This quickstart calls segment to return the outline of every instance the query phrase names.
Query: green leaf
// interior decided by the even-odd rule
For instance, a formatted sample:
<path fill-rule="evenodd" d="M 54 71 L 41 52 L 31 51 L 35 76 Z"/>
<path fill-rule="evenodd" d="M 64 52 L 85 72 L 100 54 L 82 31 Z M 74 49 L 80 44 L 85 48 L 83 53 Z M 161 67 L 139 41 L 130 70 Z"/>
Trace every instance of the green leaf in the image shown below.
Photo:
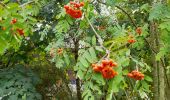
<path fill-rule="evenodd" d="M 93 60 L 94 63 L 97 59 L 95 51 L 93 47 L 92 46 L 89 50 L 91 56 Z"/>
<path fill-rule="evenodd" d="M 70 60 L 68 55 L 67 55 L 65 52 L 63 56 L 64 56 L 65 63 L 66 61 L 67 67 L 70 63 Z"/>
<path fill-rule="evenodd" d="M 113 92 L 109 93 L 108 93 L 106 97 L 106 100 L 112 100 Z"/>
<path fill-rule="evenodd" d="M 26 100 L 26 95 L 25 93 L 22 97 L 22 100 Z"/>
<path fill-rule="evenodd" d="M 93 79 L 98 83 L 102 85 L 105 85 L 105 82 L 101 74 L 102 73 L 94 73 L 92 77 L 92 79 Z"/>
<path fill-rule="evenodd" d="M 88 62 L 93 63 L 93 60 L 89 52 L 88 51 L 84 51 L 86 52 L 83 54 L 83 57 L 87 59 L 87 61 L 90 61 Z"/>
<path fill-rule="evenodd" d="M 4 53 L 8 46 L 8 44 L 6 40 L 4 38 L 0 37 L 0 55 Z"/>
<path fill-rule="evenodd" d="M 87 68 L 88 66 L 89 68 L 89 64 L 84 57 L 80 57 L 80 62 L 83 63 L 81 64 Z"/>
<path fill-rule="evenodd" d="M 167 53 L 167 49 L 165 48 L 161 48 L 160 51 L 156 56 L 156 60 L 159 61 L 161 58 L 162 57 Z"/>
<path fill-rule="evenodd" d="M 105 51 L 101 48 L 103 47 L 97 46 L 95 46 L 95 49 L 98 51 L 102 52 Z"/>
<path fill-rule="evenodd" d="M 119 87 L 121 82 L 123 79 L 122 75 L 117 75 L 119 76 L 116 76 L 112 79 L 109 81 L 109 92 L 118 92 L 120 88 L 121 87 Z"/>
<path fill-rule="evenodd" d="M 156 4 L 155 4 L 151 10 L 149 15 L 149 19 L 150 21 L 154 19 L 158 20 L 159 19 L 164 17 L 163 12 L 164 9 L 165 11 L 164 7 L 165 8 L 163 4 L 162 3 L 158 3 Z"/>
<path fill-rule="evenodd" d="M 145 78 L 144 79 L 149 82 L 152 82 L 153 81 L 152 78 L 146 75 L 145 74 Z"/>
<path fill-rule="evenodd" d="M 95 34 L 92 38 L 92 45 L 95 46 L 96 46 L 96 38 Z"/>
<path fill-rule="evenodd" d="M 145 11 L 149 12 L 150 8 L 149 4 L 147 3 L 148 4 L 143 4 L 140 8 L 141 10 L 145 10 Z"/>
<path fill-rule="evenodd" d="M 82 71 L 80 70 L 79 69 L 77 73 L 77 77 L 79 77 L 81 79 L 83 79 L 84 75 Z"/>

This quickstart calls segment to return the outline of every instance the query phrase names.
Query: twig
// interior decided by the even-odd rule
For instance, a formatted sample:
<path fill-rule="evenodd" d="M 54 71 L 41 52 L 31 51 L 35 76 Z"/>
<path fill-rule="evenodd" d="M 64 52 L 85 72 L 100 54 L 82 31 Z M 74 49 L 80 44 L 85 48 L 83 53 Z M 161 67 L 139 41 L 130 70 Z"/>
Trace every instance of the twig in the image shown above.
<path fill-rule="evenodd" d="M 0 6 L 1 5 L 6 8 L 9 8 L 7 5 L 2 2 L 0 2 Z"/>
<path fill-rule="evenodd" d="M 105 52 L 109 55 L 106 57 L 109 57 L 110 53 L 110 51 L 106 48 L 103 46 L 103 41 L 99 34 L 97 33 L 89 19 L 85 16 L 85 17 L 87 20 L 90 26 L 94 32 L 96 36 L 98 39 L 98 41 L 101 47 L 105 50 L 107 51 Z"/>
<path fill-rule="evenodd" d="M 33 0 L 28 2 L 27 2 L 19 6 L 22 7 L 23 7 L 36 1 Z"/>
<path fill-rule="evenodd" d="M 117 8 L 126 14 L 131 21 L 132 23 L 135 27 L 136 29 L 137 27 L 137 26 L 132 18 L 131 18 L 130 14 L 129 14 L 122 8 L 116 5 L 115 7 Z M 102 2 L 98 0 L 97 0 L 98 2 L 104 5 L 106 5 L 106 3 Z"/>
<path fill-rule="evenodd" d="M 126 14 L 131 21 L 132 23 L 135 27 L 136 29 L 137 27 L 137 26 L 134 21 L 131 17 L 130 14 L 128 14 L 125 10 L 120 7 L 116 5 L 115 7 L 116 7 L 120 10 Z"/>

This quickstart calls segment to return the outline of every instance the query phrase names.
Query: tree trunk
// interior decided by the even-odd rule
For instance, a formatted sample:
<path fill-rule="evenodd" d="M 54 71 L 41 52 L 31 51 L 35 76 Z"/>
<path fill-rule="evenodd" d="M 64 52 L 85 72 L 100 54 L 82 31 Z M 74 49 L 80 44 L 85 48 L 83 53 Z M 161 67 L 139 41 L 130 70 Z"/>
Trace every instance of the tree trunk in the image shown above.
<path fill-rule="evenodd" d="M 154 51 L 155 51 L 156 47 L 155 49 L 156 45 L 155 40 L 155 27 L 153 22 L 151 22 L 150 27 L 151 25 L 150 30 L 150 34 L 151 32 L 150 39 L 151 47 L 153 50 L 152 49 L 152 54 L 151 55 L 152 59 L 153 73 L 152 72 L 153 76 L 153 88 L 154 98 L 153 96 L 154 99 L 152 100 L 159 100 L 159 80 L 158 71 L 159 73 L 158 68 L 158 62 L 156 62 L 155 58 L 156 60 L 156 55 Z"/>
<path fill-rule="evenodd" d="M 77 98 L 78 100 L 82 100 L 81 95 L 81 91 L 80 80 L 77 76 L 76 83 Z M 75 39 L 74 41 L 75 49 L 74 51 L 75 55 L 75 60 L 77 63 L 78 55 L 79 45 L 79 41 Z"/>
<path fill-rule="evenodd" d="M 154 100 L 165 100 L 165 78 L 164 76 L 165 74 L 163 62 L 162 64 L 160 59 L 160 61 L 156 61 L 156 55 L 159 51 L 161 46 L 159 39 L 159 35 L 157 23 L 153 22 L 151 22 L 151 31 L 150 29 L 151 35 L 151 48 L 153 49 L 152 51 L 153 59 L 152 57 L 153 69 L 154 67 L 153 72 L 153 74 L 154 78 L 153 76 L 154 82 L 153 80 L 154 87 L 154 91 L 153 89 L 154 95 Z"/>

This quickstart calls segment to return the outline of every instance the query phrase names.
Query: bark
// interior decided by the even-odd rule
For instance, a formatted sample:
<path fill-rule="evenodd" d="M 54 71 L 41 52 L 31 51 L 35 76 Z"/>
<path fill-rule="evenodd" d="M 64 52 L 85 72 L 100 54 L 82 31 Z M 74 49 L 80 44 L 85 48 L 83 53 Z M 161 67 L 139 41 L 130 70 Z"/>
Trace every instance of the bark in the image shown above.
<path fill-rule="evenodd" d="M 77 95 L 77 99 L 80 100 L 81 100 L 81 92 L 80 79 L 78 78 L 76 79 L 76 83 Z"/>
<path fill-rule="evenodd" d="M 77 94 L 77 98 L 78 100 L 82 100 L 81 96 L 81 92 L 80 79 L 78 77 L 76 80 L 76 86 Z M 75 39 L 74 41 L 75 49 L 74 51 L 75 55 L 75 61 L 77 62 L 78 57 L 78 53 L 79 45 L 78 40 Z"/>
<path fill-rule="evenodd" d="M 154 98 L 153 96 L 154 100 L 159 100 L 159 80 L 158 71 L 159 73 L 158 68 L 158 62 L 156 62 L 155 58 L 156 60 L 156 52 L 153 51 L 154 50 L 156 49 L 155 46 L 156 48 L 155 35 L 155 27 L 154 22 L 151 22 L 150 27 L 151 25 L 150 30 L 150 34 L 151 32 L 150 38 L 151 42 L 150 40 L 151 45 L 150 45 L 153 50 L 152 51 L 152 55 L 151 54 L 152 59 L 153 73 L 152 72 L 153 76 L 153 88 Z"/>
<path fill-rule="evenodd" d="M 152 50 L 152 63 L 154 68 L 153 71 L 153 77 L 154 91 L 153 89 L 154 95 L 154 100 L 165 100 L 165 76 L 164 78 L 165 74 L 164 74 L 165 72 L 163 63 L 161 63 L 162 58 L 163 59 L 162 57 L 160 61 L 156 61 L 156 54 L 158 53 L 161 46 L 159 37 L 160 35 L 158 29 L 157 23 L 155 22 L 151 22 L 151 31 L 150 29 L 151 35 L 151 48 L 155 51 L 153 52 Z"/>

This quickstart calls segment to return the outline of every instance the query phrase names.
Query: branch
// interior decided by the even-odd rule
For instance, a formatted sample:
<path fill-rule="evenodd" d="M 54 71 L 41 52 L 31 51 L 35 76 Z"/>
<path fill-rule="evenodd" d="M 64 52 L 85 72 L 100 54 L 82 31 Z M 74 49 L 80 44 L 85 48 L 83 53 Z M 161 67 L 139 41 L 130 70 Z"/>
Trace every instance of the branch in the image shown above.
<path fill-rule="evenodd" d="M 116 7 L 120 10 L 126 14 L 131 21 L 132 23 L 135 27 L 136 29 L 137 27 L 137 26 L 134 21 L 131 17 L 130 14 L 128 14 L 125 10 L 120 7 L 116 5 L 115 7 Z"/>
<path fill-rule="evenodd" d="M 0 6 L 1 5 L 6 8 L 10 8 L 2 2 L 0 2 Z"/>
<path fill-rule="evenodd" d="M 135 27 L 136 29 L 137 27 L 137 26 L 134 21 L 131 17 L 130 14 L 129 14 L 122 8 L 116 5 L 114 6 L 126 14 L 131 21 L 132 23 Z M 98 0 L 97 0 L 98 2 L 104 5 L 106 5 L 106 3 L 102 2 Z"/>
<path fill-rule="evenodd" d="M 94 32 L 98 40 L 100 46 L 105 50 L 106 50 L 107 55 L 108 53 L 107 59 L 109 57 L 110 53 L 110 51 L 108 49 L 103 46 L 103 41 L 99 34 L 97 33 L 89 19 L 85 16 L 85 17 L 87 20 L 90 26 Z"/>
<path fill-rule="evenodd" d="M 19 6 L 22 7 L 23 7 L 27 5 L 35 2 L 34 0 L 27 2 Z"/>

